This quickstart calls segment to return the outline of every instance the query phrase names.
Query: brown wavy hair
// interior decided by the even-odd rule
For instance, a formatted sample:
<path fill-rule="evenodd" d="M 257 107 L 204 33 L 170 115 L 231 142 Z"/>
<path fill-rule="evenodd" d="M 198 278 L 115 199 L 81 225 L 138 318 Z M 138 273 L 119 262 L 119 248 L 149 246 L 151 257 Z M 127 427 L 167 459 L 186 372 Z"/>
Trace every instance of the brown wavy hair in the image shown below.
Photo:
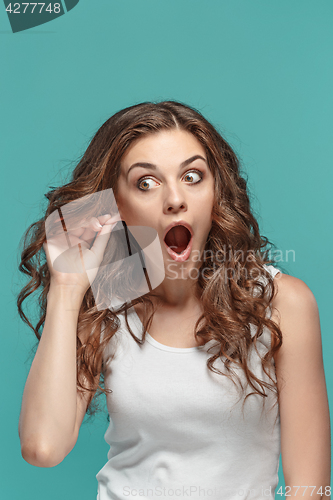
<path fill-rule="evenodd" d="M 260 235 L 258 223 L 251 209 L 247 183 L 241 170 L 239 160 L 230 146 L 217 130 L 194 108 L 177 101 L 154 102 L 147 102 L 128 107 L 111 116 L 98 130 L 71 175 L 70 182 L 47 192 L 48 205 L 44 216 L 28 228 L 24 234 L 19 270 L 31 278 L 18 295 L 17 304 L 20 317 L 34 332 L 39 342 L 41 329 L 45 321 L 47 296 L 50 286 L 50 275 L 42 245 L 46 241 L 45 220 L 51 213 L 65 204 L 87 195 L 111 188 L 116 196 L 122 156 L 134 141 L 146 135 L 177 128 L 187 131 L 195 136 L 205 149 L 209 167 L 215 179 L 215 200 L 212 216 L 212 226 L 208 236 L 197 282 L 197 295 L 202 301 L 204 312 L 195 325 L 195 334 L 198 340 L 207 342 L 214 339 L 219 347 L 218 351 L 207 360 L 207 368 L 231 379 L 234 384 L 237 379 L 244 395 L 245 388 L 231 367 L 241 367 L 246 377 L 247 384 L 254 390 L 244 398 L 243 404 L 250 394 L 259 394 L 265 401 L 267 388 L 278 396 L 277 384 L 271 369 L 274 365 L 273 356 L 282 344 L 282 334 L 277 324 L 266 317 L 266 311 L 275 296 L 275 283 L 263 265 L 275 263 L 267 257 L 273 245 L 266 237 Z M 97 397 L 102 393 L 113 392 L 105 388 L 103 372 L 103 351 L 119 327 L 120 323 L 116 313 L 108 309 L 98 310 L 90 287 L 84 296 L 79 313 L 77 329 L 77 387 L 80 392 L 90 391 L 87 414 L 91 416 L 98 410 Z M 154 294 L 150 293 L 125 304 L 118 312 L 124 313 L 126 323 L 133 338 L 139 344 L 143 343 L 155 311 L 151 298 Z M 250 350 L 254 348 L 265 327 L 271 332 L 271 346 L 261 360 L 263 370 L 270 382 L 258 379 L 249 367 Z M 22 302 L 38 289 L 39 293 L 40 318 L 36 326 L 32 325 L 23 311 Z M 143 307 L 143 323 L 142 340 L 131 331 L 127 318 L 128 308 L 140 303 Z M 221 372 L 213 364 L 220 357 L 226 369 L 226 373 Z M 90 335 L 82 342 L 80 332 L 88 326 Z M 93 379 L 101 372 L 100 382 L 97 387 Z M 255 336 L 251 335 L 250 323 L 256 330 Z M 104 329 L 104 337 L 100 338 L 101 329 Z"/>

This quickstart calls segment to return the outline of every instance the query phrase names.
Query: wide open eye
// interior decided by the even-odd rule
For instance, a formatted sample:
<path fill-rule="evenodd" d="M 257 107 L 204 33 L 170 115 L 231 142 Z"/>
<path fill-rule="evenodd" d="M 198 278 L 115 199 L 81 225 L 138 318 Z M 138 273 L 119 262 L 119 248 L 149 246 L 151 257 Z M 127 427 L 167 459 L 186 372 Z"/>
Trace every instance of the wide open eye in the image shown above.
<path fill-rule="evenodd" d="M 184 178 L 185 182 L 187 182 L 195 184 L 201 181 L 203 176 L 202 173 L 194 170 L 195 171 L 191 171 L 185 174 Z"/>
<path fill-rule="evenodd" d="M 142 178 L 137 182 L 137 186 L 140 190 L 144 191 L 148 191 L 154 185 L 151 183 L 157 182 L 150 178 Z"/>

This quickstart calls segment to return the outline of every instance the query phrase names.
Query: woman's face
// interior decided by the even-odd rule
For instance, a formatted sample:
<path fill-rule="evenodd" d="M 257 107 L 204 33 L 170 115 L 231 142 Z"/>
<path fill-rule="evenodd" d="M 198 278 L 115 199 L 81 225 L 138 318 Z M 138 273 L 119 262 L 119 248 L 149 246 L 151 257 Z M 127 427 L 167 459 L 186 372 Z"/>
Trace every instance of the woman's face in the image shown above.
<path fill-rule="evenodd" d="M 208 166 L 204 148 L 192 134 L 178 129 L 172 129 L 151 134 L 139 139 L 133 143 L 122 158 L 120 176 L 118 180 L 116 199 L 121 218 L 130 226 L 148 226 L 155 229 L 159 236 L 165 263 L 181 265 L 189 271 L 198 262 L 206 243 L 212 222 L 212 211 L 214 200 L 214 178 Z M 179 223 L 177 228 L 170 229 L 175 223 Z"/>

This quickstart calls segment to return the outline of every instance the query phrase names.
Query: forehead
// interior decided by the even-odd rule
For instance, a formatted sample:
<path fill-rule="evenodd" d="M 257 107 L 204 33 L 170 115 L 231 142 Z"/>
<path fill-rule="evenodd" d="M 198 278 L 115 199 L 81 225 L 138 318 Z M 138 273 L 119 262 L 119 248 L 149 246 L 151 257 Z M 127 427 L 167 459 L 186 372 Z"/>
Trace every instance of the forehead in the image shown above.
<path fill-rule="evenodd" d="M 127 170 L 131 164 L 138 161 L 154 163 L 160 166 L 167 165 L 171 163 L 179 164 L 188 158 L 198 153 L 206 159 L 206 156 L 204 148 L 194 135 L 186 131 L 177 129 L 161 131 L 140 138 L 131 145 L 124 155 L 121 161 L 122 169 Z"/>

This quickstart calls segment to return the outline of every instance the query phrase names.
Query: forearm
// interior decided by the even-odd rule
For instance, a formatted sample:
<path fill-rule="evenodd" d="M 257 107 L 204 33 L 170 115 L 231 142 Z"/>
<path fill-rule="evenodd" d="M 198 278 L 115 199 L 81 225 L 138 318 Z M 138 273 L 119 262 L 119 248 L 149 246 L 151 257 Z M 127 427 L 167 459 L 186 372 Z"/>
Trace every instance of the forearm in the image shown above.
<path fill-rule="evenodd" d="M 52 455 L 52 460 L 59 461 L 70 451 L 67 447 L 72 446 L 76 414 L 77 385 L 76 366 L 76 338 L 79 307 L 82 301 L 82 295 L 73 287 L 51 287 L 48 295 L 46 317 L 44 327 L 37 351 L 26 382 L 22 402 L 19 425 L 19 432 L 22 451 L 22 455 L 26 454 L 29 462 L 38 465 Z"/>

